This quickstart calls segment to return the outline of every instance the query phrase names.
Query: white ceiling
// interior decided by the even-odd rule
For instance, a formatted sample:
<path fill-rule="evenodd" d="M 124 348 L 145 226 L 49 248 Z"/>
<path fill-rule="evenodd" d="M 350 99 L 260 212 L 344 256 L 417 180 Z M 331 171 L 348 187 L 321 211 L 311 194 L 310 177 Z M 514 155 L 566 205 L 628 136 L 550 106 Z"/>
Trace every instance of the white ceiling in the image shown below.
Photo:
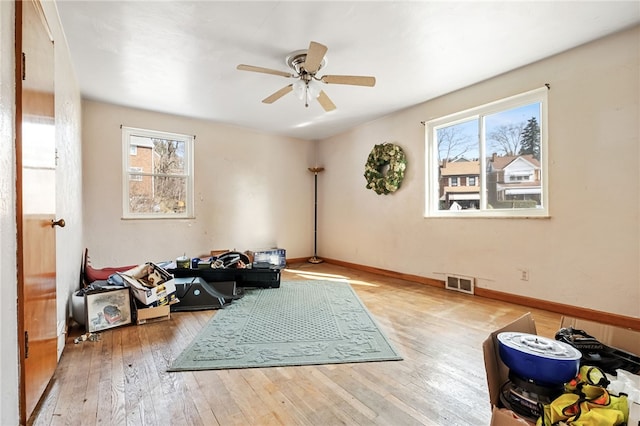
<path fill-rule="evenodd" d="M 58 0 L 57 4 L 83 97 L 122 105 L 225 123 L 310 140 L 323 139 L 363 123 L 475 83 L 631 26 L 640 23 L 640 1 L 321 1 L 84 1 Z M 375 88 L 329 84 L 323 89 L 338 108 L 327 114 L 316 101 L 307 107 L 292 92 L 269 106 L 261 100 L 294 80 L 285 77 L 235 70 L 240 63 L 288 71 L 284 58 L 293 50 L 306 49 L 312 40 L 328 45 L 327 64 L 318 74 L 373 75 L 377 80 Z"/>

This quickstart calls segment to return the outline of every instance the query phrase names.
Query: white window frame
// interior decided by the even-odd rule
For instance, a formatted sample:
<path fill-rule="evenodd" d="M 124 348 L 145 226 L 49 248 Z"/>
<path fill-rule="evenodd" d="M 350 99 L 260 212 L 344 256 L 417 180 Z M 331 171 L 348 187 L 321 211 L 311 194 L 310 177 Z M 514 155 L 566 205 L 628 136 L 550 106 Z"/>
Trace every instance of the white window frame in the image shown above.
<path fill-rule="evenodd" d="M 122 172 L 122 178 L 123 186 L 122 197 L 123 219 L 177 219 L 194 218 L 194 142 L 195 138 L 193 135 L 189 135 L 122 126 L 122 159 L 123 163 Z M 129 158 L 131 154 L 131 146 L 130 141 L 132 136 L 170 140 L 179 141 L 185 143 L 184 174 L 174 176 L 186 178 L 186 204 L 184 213 L 134 213 L 129 210 L 130 201 L 129 186 L 131 175 L 154 176 L 154 172 L 139 172 L 136 168 L 129 165 Z"/>
<path fill-rule="evenodd" d="M 425 137 L 425 217 L 453 217 L 457 218 L 472 217 L 492 217 L 496 218 L 527 217 L 549 217 L 548 158 L 548 87 L 544 87 L 456 113 L 430 120 L 425 123 L 426 132 Z M 541 208 L 521 209 L 490 209 L 444 210 L 439 210 L 439 181 L 437 135 L 437 130 L 473 119 L 478 120 L 480 148 L 480 172 L 479 181 L 481 198 L 487 191 L 486 175 L 487 157 L 483 117 L 536 102 L 540 102 L 540 154 L 542 198 L 542 204 Z"/>

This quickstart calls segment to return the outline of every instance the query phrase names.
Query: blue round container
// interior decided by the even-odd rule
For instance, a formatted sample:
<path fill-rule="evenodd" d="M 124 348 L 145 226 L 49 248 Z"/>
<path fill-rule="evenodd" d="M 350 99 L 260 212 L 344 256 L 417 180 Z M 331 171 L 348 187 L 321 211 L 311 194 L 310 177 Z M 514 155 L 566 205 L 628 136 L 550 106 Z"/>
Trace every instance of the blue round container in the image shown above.
<path fill-rule="evenodd" d="M 523 379 L 530 380 L 542 385 L 558 385 L 566 383 L 575 378 L 579 370 L 581 356 L 581 352 L 569 344 L 540 336 L 526 333 L 512 332 L 502 332 L 497 335 L 499 346 L 499 355 L 505 365 L 514 373 Z"/>

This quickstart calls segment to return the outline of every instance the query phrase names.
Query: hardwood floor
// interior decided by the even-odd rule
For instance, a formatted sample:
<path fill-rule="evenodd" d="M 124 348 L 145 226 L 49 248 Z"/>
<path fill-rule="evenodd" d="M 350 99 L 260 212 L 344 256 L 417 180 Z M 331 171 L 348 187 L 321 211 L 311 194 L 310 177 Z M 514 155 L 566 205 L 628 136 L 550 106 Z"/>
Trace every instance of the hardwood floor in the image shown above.
<path fill-rule="evenodd" d="M 391 278 L 324 263 L 316 264 L 291 264 L 282 276 L 283 280 L 316 279 L 347 279 L 389 338 L 404 357 L 403 361 L 170 373 L 164 371 L 216 311 L 172 313 L 170 321 L 123 327 L 102 332 L 99 341 L 74 344 L 73 340 L 84 330 L 70 330 L 65 349 L 48 391 L 30 422 L 36 425 L 410 425 L 489 425 L 490 409 L 481 344 L 490 333 L 527 312 L 532 312 L 540 335 L 553 337 L 559 326 L 561 315 Z"/>

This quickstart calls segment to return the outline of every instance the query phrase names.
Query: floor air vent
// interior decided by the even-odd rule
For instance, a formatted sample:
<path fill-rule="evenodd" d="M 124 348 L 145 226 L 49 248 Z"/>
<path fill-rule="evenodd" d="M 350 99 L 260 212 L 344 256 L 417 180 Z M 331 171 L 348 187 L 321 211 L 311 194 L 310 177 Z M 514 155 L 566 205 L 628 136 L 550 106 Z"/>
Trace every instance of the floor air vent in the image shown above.
<path fill-rule="evenodd" d="M 474 294 L 474 278 L 456 275 L 447 275 L 446 278 L 445 285 L 446 289 L 459 291 L 465 293 Z"/>

